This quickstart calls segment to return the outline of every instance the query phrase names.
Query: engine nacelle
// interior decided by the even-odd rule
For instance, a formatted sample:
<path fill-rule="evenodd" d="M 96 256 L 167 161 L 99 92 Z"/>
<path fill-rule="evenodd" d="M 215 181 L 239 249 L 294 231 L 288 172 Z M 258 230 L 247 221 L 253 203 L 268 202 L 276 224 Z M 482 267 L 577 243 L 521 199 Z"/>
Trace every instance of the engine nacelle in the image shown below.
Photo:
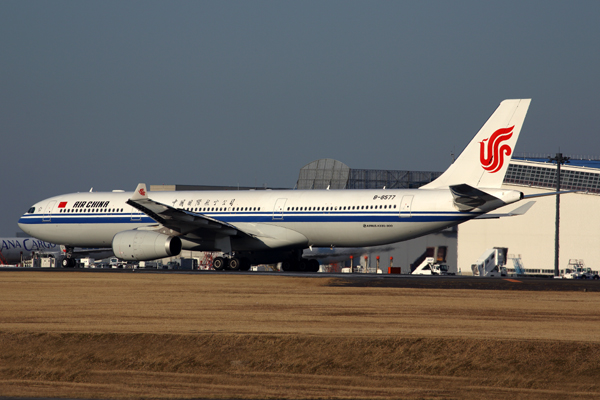
<path fill-rule="evenodd" d="M 144 231 L 132 230 L 118 233 L 114 237 L 112 241 L 112 248 L 115 256 L 121 259 L 131 261 L 148 261 L 177 255 L 181 252 L 182 244 L 179 237 L 170 236 L 150 231 Z"/>

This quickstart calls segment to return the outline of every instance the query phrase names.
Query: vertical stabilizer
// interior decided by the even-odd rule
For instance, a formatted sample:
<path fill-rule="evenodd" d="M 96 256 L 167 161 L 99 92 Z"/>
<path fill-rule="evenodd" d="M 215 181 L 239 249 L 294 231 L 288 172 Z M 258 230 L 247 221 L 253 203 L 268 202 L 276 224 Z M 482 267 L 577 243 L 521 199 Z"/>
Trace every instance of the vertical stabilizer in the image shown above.
<path fill-rule="evenodd" d="M 531 99 L 512 99 L 502 101 L 500 105 L 452 165 L 436 180 L 422 187 L 424 189 L 444 188 L 453 185 L 466 184 L 474 187 L 489 188 L 500 188 L 502 184 L 526 115 Z"/>

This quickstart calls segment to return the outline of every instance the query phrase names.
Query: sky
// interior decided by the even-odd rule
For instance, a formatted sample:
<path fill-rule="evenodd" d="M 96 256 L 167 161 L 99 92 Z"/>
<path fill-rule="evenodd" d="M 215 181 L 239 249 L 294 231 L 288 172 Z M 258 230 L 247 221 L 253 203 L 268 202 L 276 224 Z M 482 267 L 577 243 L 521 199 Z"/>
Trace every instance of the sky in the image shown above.
<path fill-rule="evenodd" d="M 294 188 L 302 166 L 321 158 L 336 158 L 352 168 L 428 171 L 444 171 L 452 161 L 452 154 L 459 154 L 504 98 L 533 98 L 515 152 L 600 156 L 600 2 L 594 1 L 252 1 L 5 1 L 0 2 L 0 127 L 2 178 L 0 236 L 12 236 L 18 231 L 17 220 L 35 202 L 58 194 L 89 191 L 133 190 L 139 182 L 149 184 L 231 185 Z"/>

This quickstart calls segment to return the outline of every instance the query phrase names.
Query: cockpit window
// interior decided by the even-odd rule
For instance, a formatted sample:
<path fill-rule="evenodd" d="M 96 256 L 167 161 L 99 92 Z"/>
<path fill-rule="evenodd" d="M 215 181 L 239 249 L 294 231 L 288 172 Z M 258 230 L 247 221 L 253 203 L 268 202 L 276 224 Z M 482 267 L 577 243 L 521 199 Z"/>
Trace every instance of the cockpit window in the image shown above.
<path fill-rule="evenodd" d="M 28 214 L 32 214 L 35 213 L 35 207 L 31 207 L 27 212 Z"/>

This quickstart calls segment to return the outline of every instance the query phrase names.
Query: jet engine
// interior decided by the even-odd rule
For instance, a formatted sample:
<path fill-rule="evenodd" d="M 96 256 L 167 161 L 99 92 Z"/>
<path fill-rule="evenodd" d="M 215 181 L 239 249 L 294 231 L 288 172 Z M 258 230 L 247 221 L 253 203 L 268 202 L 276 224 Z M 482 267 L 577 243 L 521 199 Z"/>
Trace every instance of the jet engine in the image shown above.
<path fill-rule="evenodd" d="M 150 231 L 143 231 L 131 230 L 118 233 L 113 237 L 112 246 L 113 251 L 116 256 L 121 259 L 131 261 L 146 261 L 178 255 L 181 251 L 182 245 L 180 238 L 166 235 Z"/>

